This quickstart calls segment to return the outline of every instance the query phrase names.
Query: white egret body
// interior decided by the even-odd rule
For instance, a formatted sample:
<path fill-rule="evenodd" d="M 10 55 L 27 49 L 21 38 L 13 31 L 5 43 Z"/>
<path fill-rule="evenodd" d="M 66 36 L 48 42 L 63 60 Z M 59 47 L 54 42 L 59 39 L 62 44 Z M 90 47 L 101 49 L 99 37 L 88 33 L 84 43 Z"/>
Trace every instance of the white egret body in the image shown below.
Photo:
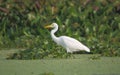
<path fill-rule="evenodd" d="M 67 36 L 63 36 L 57 37 L 53 34 L 58 30 L 58 25 L 55 23 L 50 24 L 52 25 L 46 26 L 44 27 L 47 28 L 53 28 L 53 30 L 51 30 L 51 36 L 54 41 L 59 45 L 60 45 L 66 49 L 67 51 L 67 53 L 72 53 L 77 51 L 84 50 L 88 52 L 90 52 L 90 49 L 86 46 L 82 44 L 82 43 L 75 39 Z"/>

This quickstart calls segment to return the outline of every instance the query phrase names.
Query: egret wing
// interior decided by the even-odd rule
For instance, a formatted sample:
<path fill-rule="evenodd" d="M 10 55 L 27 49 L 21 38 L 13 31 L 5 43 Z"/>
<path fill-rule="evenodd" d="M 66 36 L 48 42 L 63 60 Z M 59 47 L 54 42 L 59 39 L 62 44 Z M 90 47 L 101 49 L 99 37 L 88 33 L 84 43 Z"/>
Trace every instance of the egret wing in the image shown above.
<path fill-rule="evenodd" d="M 85 48 L 85 46 L 77 40 L 73 38 L 65 36 L 61 36 L 60 38 L 62 41 L 63 46 L 73 50 L 73 51 L 80 50 L 84 50 Z"/>

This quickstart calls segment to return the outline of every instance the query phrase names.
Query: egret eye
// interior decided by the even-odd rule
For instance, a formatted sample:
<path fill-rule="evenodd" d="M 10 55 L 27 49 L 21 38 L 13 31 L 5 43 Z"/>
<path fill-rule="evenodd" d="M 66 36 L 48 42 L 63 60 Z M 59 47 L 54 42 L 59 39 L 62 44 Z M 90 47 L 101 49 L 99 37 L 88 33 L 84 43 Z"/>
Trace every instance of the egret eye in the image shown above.
<path fill-rule="evenodd" d="M 53 27 L 56 27 L 54 26 L 56 25 L 52 24 Z"/>
<path fill-rule="evenodd" d="M 56 26 L 52 24 L 53 29 L 54 27 Z"/>

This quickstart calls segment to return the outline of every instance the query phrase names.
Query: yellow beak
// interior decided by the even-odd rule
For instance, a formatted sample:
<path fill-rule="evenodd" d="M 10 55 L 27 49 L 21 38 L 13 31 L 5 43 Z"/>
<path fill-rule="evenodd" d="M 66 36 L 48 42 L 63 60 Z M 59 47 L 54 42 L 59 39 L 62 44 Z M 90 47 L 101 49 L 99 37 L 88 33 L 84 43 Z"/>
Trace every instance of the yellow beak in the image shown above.
<path fill-rule="evenodd" d="M 43 27 L 48 29 L 54 27 L 51 25 L 46 25 L 48 26 L 45 26 Z"/>

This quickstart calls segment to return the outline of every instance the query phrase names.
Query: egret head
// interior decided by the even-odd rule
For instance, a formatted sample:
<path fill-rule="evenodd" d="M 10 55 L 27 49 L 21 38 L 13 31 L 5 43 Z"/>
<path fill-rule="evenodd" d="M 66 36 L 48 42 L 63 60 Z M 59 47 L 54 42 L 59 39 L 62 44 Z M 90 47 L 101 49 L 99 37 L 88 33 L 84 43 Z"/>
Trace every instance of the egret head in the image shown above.
<path fill-rule="evenodd" d="M 58 27 L 57 23 L 53 23 L 50 25 L 45 26 L 45 28 L 49 28 L 47 29 L 52 28 L 58 28 Z"/>

